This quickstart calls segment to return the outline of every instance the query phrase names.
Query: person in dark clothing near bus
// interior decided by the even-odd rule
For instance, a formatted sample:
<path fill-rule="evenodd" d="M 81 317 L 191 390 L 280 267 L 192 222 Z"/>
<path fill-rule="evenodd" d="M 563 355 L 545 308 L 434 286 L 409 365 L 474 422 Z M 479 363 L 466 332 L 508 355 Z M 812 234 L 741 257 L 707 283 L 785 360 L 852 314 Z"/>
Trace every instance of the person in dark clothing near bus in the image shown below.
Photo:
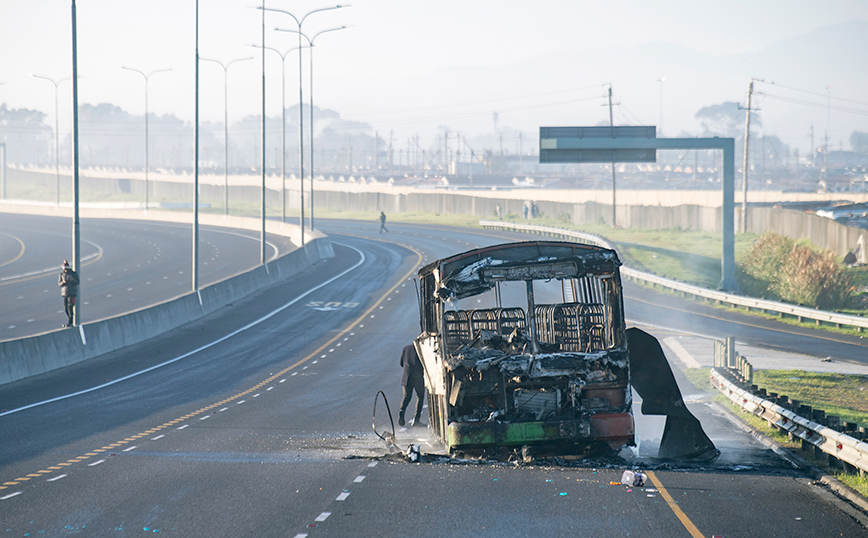
<path fill-rule="evenodd" d="M 410 426 L 422 426 L 421 417 L 424 401 L 425 390 L 424 377 L 424 370 L 414 346 L 412 344 L 404 347 L 401 355 L 400 364 L 403 368 L 402 382 L 403 392 L 403 397 L 400 408 L 398 421 L 400 426 L 404 426 L 405 422 L 405 413 L 414 392 L 416 393 L 416 402 L 414 418 L 411 422 Z"/>
<path fill-rule="evenodd" d="M 59 276 L 58 284 L 61 289 L 61 295 L 63 298 L 65 311 L 68 317 L 68 323 L 62 327 L 72 327 L 74 320 L 74 309 L 80 281 L 78 275 L 70 266 L 67 260 L 63 260 L 62 271 Z"/>

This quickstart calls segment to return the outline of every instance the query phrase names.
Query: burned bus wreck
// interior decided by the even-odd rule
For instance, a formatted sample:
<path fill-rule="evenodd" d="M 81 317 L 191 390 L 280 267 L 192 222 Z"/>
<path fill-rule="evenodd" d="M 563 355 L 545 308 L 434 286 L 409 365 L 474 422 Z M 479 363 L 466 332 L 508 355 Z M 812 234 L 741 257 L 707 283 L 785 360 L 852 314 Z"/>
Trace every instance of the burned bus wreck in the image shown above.
<path fill-rule="evenodd" d="M 591 445 L 604 445 L 614 450 L 634 444 L 634 426 L 632 413 L 630 335 L 637 329 L 626 330 L 617 253 L 601 247 L 554 241 L 535 241 L 499 245 L 472 250 L 436 261 L 420 270 L 420 312 L 422 333 L 414 342 L 424 366 L 431 427 L 450 451 L 497 446 L 541 446 L 565 453 L 576 453 Z M 651 371 L 640 369 L 638 378 L 649 381 L 636 391 L 655 406 L 652 413 L 680 416 L 679 420 L 661 440 L 661 454 L 666 444 L 667 457 L 689 456 L 715 449 L 685 407 L 661 349 L 642 339 L 643 355 L 658 353 Z M 660 357 L 671 382 L 661 392 L 653 369 L 661 368 Z"/>

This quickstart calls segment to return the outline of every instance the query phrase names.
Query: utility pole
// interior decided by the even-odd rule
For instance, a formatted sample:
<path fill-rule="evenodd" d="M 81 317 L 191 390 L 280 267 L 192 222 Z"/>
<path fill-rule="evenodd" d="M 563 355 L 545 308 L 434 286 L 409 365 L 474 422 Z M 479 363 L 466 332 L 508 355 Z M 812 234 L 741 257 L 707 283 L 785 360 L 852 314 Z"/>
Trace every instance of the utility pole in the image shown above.
<path fill-rule="evenodd" d="M 393 130 L 390 130 L 390 134 L 388 150 L 389 174 L 391 175 L 393 172 L 394 163 L 393 162 L 394 158 L 393 147 Z"/>
<path fill-rule="evenodd" d="M 749 144 L 750 122 L 750 117 L 752 110 L 751 105 L 754 81 L 763 82 L 762 79 L 751 78 L 749 83 L 745 120 L 744 148 L 743 167 L 743 196 L 740 229 L 743 234 L 747 231 L 747 204 L 748 182 L 749 156 Z"/>

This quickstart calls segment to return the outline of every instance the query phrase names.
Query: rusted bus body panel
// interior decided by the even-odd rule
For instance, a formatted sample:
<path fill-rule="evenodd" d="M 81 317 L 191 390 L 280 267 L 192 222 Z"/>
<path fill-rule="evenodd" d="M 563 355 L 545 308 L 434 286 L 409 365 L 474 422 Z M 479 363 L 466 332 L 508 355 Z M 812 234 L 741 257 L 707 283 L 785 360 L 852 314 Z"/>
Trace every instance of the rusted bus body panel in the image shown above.
<path fill-rule="evenodd" d="M 599 441 L 616 449 L 633 443 L 632 406 L 618 257 L 612 250 L 556 241 L 541 241 L 504 244 L 470 251 L 432 263 L 420 271 L 422 334 L 415 342 L 426 371 L 431 426 L 449 449 L 517 445 L 586 445 Z M 553 304 L 534 304 L 534 281 L 561 281 L 564 302 Z M 526 305 L 500 305 L 499 283 L 525 281 L 527 292 Z M 494 289 L 498 304 L 494 308 L 448 309 L 453 301 L 478 295 Z"/>

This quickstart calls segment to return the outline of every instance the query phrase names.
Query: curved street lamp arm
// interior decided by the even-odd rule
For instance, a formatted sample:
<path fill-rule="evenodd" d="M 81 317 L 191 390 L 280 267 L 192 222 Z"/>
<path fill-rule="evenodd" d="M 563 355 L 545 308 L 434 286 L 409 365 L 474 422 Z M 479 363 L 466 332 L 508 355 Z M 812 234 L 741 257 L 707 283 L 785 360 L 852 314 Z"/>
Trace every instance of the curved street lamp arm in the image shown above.
<path fill-rule="evenodd" d="M 299 27 L 303 23 L 306 18 L 314 13 L 346 7 L 352 7 L 348 4 L 346 5 L 337 5 L 329 7 L 324 8 L 320 8 L 309 12 L 301 18 L 301 22 L 299 22 Z"/>
<path fill-rule="evenodd" d="M 310 40 L 311 45 L 312 47 L 317 37 L 325 33 L 330 32 L 336 31 L 349 28 L 347 27 L 349 26 L 340 26 L 342 27 L 338 27 L 322 30 L 315 34 Z"/>
<path fill-rule="evenodd" d="M 307 40 L 309 44 L 308 46 L 312 46 L 311 39 L 305 34 L 297 30 L 278 28 L 277 27 L 273 30 L 278 31 L 298 34 L 299 36 L 303 37 Z"/>
<path fill-rule="evenodd" d="M 299 47 L 295 47 L 291 48 L 284 53 L 281 53 L 279 49 L 272 47 L 267 46 L 263 47 L 257 44 L 251 44 L 247 46 L 263 49 L 262 48 L 276 52 L 281 57 L 282 61 L 289 53 L 299 49 Z M 304 48 L 309 48 L 307 47 L 301 47 Z"/>
<path fill-rule="evenodd" d="M 170 68 L 154 70 L 147 74 L 140 70 L 133 68 L 122 66 L 121 69 L 135 72 L 141 74 L 146 80 L 154 74 L 161 72 L 166 72 L 174 70 Z"/>
<path fill-rule="evenodd" d="M 63 82 L 72 79 L 69 77 L 65 77 L 58 80 L 55 80 L 49 77 L 44 76 L 31 73 L 28 75 L 34 78 L 44 79 L 52 82 L 56 86 Z M 7 83 L 0 82 L 0 85 L 4 85 Z"/>
<path fill-rule="evenodd" d="M 322 8 L 316 9 L 307 13 L 300 19 L 290 12 L 289 11 L 273 8 L 265 8 L 257 6 L 256 9 L 281 13 L 286 14 L 292 17 L 295 21 L 300 29 L 305 19 L 309 16 L 315 13 L 325 11 L 337 9 L 347 7 L 351 7 L 350 3 L 343 5 L 338 5 Z"/>
<path fill-rule="evenodd" d="M 293 18 L 300 28 L 300 23 L 298 18 L 289 11 L 273 8 L 266 8 L 258 6 L 257 5 L 256 9 L 267 11 L 276 12 L 286 14 Z"/>

